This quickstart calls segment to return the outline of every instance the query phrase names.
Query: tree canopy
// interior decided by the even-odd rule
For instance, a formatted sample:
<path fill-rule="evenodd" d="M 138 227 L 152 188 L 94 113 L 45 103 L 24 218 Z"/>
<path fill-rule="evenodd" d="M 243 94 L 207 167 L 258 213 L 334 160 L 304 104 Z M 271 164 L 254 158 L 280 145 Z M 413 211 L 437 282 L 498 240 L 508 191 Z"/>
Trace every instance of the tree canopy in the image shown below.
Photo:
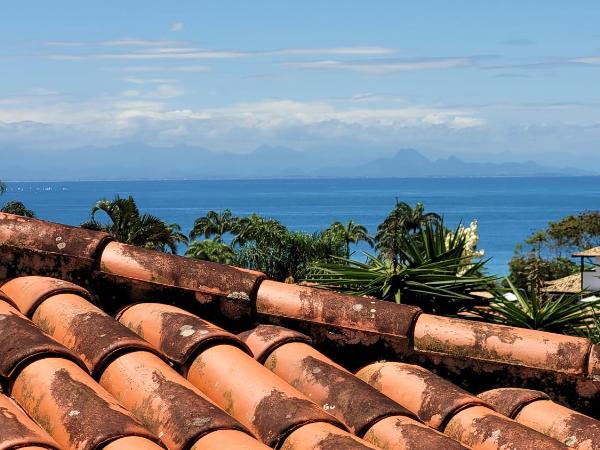
<path fill-rule="evenodd" d="M 90 220 L 82 224 L 81 227 L 106 232 L 113 236 L 117 241 L 150 249 L 168 252 L 176 254 L 178 244 L 187 242 L 187 237 L 182 233 L 179 225 L 166 223 L 159 218 L 149 214 L 141 214 L 133 197 L 122 198 L 117 195 L 113 200 L 101 199 L 92 207 L 90 214 Z M 97 218 L 98 213 L 104 213 L 110 221 L 102 222 Z"/>

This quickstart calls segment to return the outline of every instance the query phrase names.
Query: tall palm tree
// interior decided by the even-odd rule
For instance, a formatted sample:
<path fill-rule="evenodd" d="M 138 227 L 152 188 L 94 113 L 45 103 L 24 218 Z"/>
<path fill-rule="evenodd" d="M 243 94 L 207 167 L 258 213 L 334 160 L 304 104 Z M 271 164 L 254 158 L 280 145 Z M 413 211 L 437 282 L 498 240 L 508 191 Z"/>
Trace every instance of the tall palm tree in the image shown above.
<path fill-rule="evenodd" d="M 366 227 L 351 220 L 350 219 L 346 225 L 345 225 L 338 221 L 333 223 L 326 232 L 328 231 L 338 235 L 343 239 L 346 249 L 346 258 L 350 258 L 350 245 L 360 243 L 358 242 L 364 241 L 372 247 L 374 243 L 374 239 L 370 236 Z"/>
<path fill-rule="evenodd" d="M 265 218 L 255 213 L 250 216 L 239 218 L 233 227 L 232 231 L 234 235 L 232 245 L 237 245 L 242 246 L 251 241 L 260 241 L 265 242 L 277 240 L 282 235 L 287 232 L 285 226 L 275 219 Z"/>
<path fill-rule="evenodd" d="M 6 190 L 6 184 L 0 180 L 0 195 L 4 194 Z"/>
<path fill-rule="evenodd" d="M 230 264 L 235 256 L 234 251 L 226 244 L 209 239 L 205 239 L 203 240 L 196 240 L 190 243 L 186 252 L 185 255 L 192 258 L 202 260 L 225 264 Z"/>
<path fill-rule="evenodd" d="M 176 254 L 178 244 L 187 242 L 186 236 L 182 234 L 178 224 L 167 224 L 158 217 L 148 214 L 141 214 L 132 196 L 125 198 L 116 196 L 114 200 L 101 199 L 92 207 L 90 220 L 80 225 L 81 227 L 106 232 L 112 235 L 117 241 L 142 247 Z M 106 214 L 111 221 L 108 223 L 102 223 L 97 218 L 98 211 Z"/>
<path fill-rule="evenodd" d="M 376 247 L 381 254 L 392 261 L 394 268 L 397 266 L 401 253 L 401 246 L 400 239 L 408 234 L 420 232 L 425 224 L 440 224 L 443 218 L 438 214 L 433 212 L 425 213 L 423 203 L 417 202 L 414 208 L 407 203 L 396 200 L 396 204 L 394 208 L 379 226 L 375 237 Z"/>
<path fill-rule="evenodd" d="M 203 236 L 208 239 L 214 236 L 214 241 L 222 243 L 223 241 L 223 236 L 227 233 L 233 231 L 238 220 L 228 208 L 221 212 L 212 211 L 208 211 L 205 216 L 197 219 L 196 220 L 190 233 L 190 239 L 195 239 L 200 236 Z"/>

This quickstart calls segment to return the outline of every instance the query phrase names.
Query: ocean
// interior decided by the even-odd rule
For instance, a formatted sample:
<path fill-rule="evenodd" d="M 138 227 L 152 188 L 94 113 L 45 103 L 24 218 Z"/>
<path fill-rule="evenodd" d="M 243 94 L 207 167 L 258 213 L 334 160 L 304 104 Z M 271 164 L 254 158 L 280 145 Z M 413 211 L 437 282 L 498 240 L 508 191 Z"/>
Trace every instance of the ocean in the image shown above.
<path fill-rule="evenodd" d="M 179 223 L 187 234 L 196 218 L 211 210 L 231 209 L 237 215 L 259 214 L 278 219 L 291 229 L 312 232 L 323 229 L 335 221 L 345 222 L 351 219 L 366 226 L 372 233 L 394 205 L 396 198 L 409 203 L 424 202 L 427 211 L 434 211 L 444 216 L 447 225 L 451 226 L 477 219 L 481 238 L 479 247 L 485 250 L 486 258 L 491 258 L 487 266 L 490 273 L 505 275 L 515 246 L 549 221 L 571 214 L 600 208 L 600 177 L 520 178 L 497 178 L 355 179 L 326 179 L 157 181 L 9 182 L 6 194 L 0 198 L 0 203 L 11 200 L 22 201 L 42 219 L 76 225 L 88 219 L 91 207 L 97 199 L 133 195 L 142 211 L 157 215 L 169 223 Z M 359 258 L 361 250 L 370 250 L 364 244 L 357 248 L 354 257 Z"/>

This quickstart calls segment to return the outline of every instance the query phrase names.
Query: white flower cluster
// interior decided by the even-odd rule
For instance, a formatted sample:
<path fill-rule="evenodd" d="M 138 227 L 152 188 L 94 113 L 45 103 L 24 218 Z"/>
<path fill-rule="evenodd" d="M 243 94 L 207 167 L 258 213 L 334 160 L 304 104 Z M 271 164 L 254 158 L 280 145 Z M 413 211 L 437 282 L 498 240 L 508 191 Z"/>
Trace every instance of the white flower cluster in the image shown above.
<path fill-rule="evenodd" d="M 484 250 L 478 250 L 477 245 L 480 239 L 478 232 L 478 225 L 477 220 L 473 220 L 468 227 L 460 225 L 457 231 L 459 238 L 464 238 L 465 244 L 462 255 L 464 258 L 457 273 L 458 276 L 462 276 L 471 268 L 473 264 L 472 262 L 474 258 L 479 258 L 483 257 L 485 253 Z M 446 246 L 448 247 L 454 238 L 454 233 L 449 231 L 446 237 Z"/>

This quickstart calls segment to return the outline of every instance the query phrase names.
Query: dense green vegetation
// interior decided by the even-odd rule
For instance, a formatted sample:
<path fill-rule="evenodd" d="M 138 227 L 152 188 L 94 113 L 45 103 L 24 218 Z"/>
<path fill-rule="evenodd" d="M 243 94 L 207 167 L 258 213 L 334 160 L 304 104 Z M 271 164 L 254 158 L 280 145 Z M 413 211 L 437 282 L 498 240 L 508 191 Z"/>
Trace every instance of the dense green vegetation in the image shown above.
<path fill-rule="evenodd" d="M 530 291 L 532 283 L 532 276 L 534 272 L 541 283 L 561 278 L 578 272 L 579 268 L 570 257 L 573 252 L 600 246 L 600 211 L 586 211 L 577 215 L 571 215 L 554 222 L 550 222 L 545 229 L 534 232 L 531 237 L 515 248 L 515 254 L 509 263 L 510 274 L 509 279 L 517 288 Z"/>
<path fill-rule="evenodd" d="M 151 214 L 142 214 L 132 197 L 123 198 L 116 196 L 113 200 L 101 199 L 91 208 L 89 220 L 81 227 L 107 232 L 121 242 L 174 254 L 187 245 L 185 255 L 192 258 L 239 266 L 264 272 L 273 279 L 289 282 L 307 281 L 326 289 L 332 289 L 355 295 L 367 295 L 385 300 L 418 305 L 427 312 L 455 316 L 469 311 L 469 317 L 514 326 L 585 336 L 600 343 L 599 300 L 581 301 L 581 295 L 550 295 L 542 290 L 545 282 L 578 272 L 579 268 L 569 257 L 572 252 L 600 245 L 600 211 L 588 211 L 552 222 L 517 247 L 509 266 L 510 275 L 503 283 L 486 273 L 483 252 L 476 247 L 479 239 L 476 222 L 449 230 L 440 214 L 425 211 L 424 204 L 411 205 L 397 201 L 390 213 L 377 228 L 376 236 L 370 236 L 366 227 L 351 220 L 346 223 L 334 222 L 326 229 L 313 233 L 291 230 L 278 221 L 255 214 L 243 217 L 235 216 L 230 210 L 210 211 L 195 221 L 188 238 L 177 224 L 170 224 Z M 30 217 L 36 216 L 22 202 L 10 201 L 2 206 L 1 211 Z M 362 242 L 371 247 L 375 254 L 355 254 L 352 247 Z M 6 191 L 6 185 L 0 181 L 0 195 Z"/>
<path fill-rule="evenodd" d="M 22 202 L 16 201 L 9 201 L 0 207 L 0 212 L 8 213 L 28 217 L 35 217 L 35 213 L 31 210 L 26 207 Z M 0 181 L 0 196 L 6 192 L 7 187 L 4 182 Z"/>
<path fill-rule="evenodd" d="M 442 218 L 436 218 L 435 222 L 427 220 L 421 222 L 393 237 L 393 254 L 388 247 L 383 249 L 378 256 L 369 256 L 365 263 L 346 259 L 339 259 L 331 263 L 317 263 L 308 278 L 321 286 L 357 295 L 368 295 L 387 300 L 418 305 L 427 312 L 448 315 L 454 315 L 481 304 L 477 296 L 470 295 L 474 292 L 487 291 L 494 286 L 495 278 L 484 274 L 485 261 L 473 262 L 468 250 L 467 233 L 461 232 L 459 227 L 452 233 L 445 227 Z"/>
<path fill-rule="evenodd" d="M 178 243 L 187 243 L 187 237 L 182 233 L 179 225 L 166 223 L 157 217 L 149 214 L 141 214 L 133 197 L 122 198 L 117 195 L 113 200 L 101 199 L 93 206 L 90 213 L 90 220 L 82 224 L 80 227 L 109 233 L 118 241 L 150 249 L 170 252 L 176 255 Z M 109 222 L 100 222 L 97 216 L 101 211 L 107 217 Z"/>

